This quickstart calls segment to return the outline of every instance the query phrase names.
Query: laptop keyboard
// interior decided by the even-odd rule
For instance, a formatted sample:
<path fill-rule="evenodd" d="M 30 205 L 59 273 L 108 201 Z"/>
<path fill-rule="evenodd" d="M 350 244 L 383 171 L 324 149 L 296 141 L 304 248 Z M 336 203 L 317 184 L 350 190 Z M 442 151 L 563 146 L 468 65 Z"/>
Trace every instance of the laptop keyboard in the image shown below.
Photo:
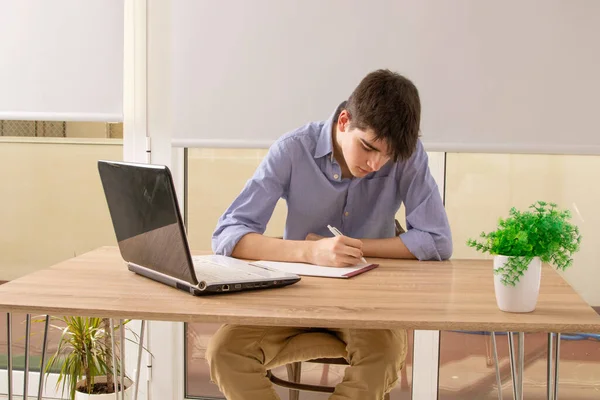
<path fill-rule="evenodd" d="M 195 272 L 199 280 L 220 281 L 235 281 L 250 280 L 265 279 L 263 276 L 253 273 L 234 268 L 229 268 L 208 262 L 200 257 L 192 257 Z"/>

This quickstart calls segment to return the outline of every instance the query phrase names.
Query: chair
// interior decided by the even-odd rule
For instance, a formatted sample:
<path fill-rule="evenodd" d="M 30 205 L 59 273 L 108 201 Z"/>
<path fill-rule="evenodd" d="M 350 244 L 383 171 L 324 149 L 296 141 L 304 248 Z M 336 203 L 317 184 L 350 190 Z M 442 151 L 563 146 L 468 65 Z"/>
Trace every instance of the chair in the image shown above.
<path fill-rule="evenodd" d="M 274 375 L 271 371 L 271 369 L 267 369 L 267 376 L 272 383 L 289 389 L 289 400 L 299 400 L 300 391 L 309 391 L 325 393 L 333 393 L 335 388 L 331 386 L 326 386 L 323 381 L 327 379 L 325 374 L 322 376 L 321 385 L 313 385 L 300 383 L 301 375 L 301 363 L 299 360 L 284 364 L 287 370 L 288 380 L 283 379 Z M 349 365 L 344 356 L 346 355 L 345 346 L 339 346 L 342 342 L 335 336 L 330 334 L 324 335 L 320 334 L 318 340 L 321 345 L 327 342 L 331 343 L 330 349 L 334 349 L 340 355 L 336 357 L 315 358 L 304 362 L 325 364 L 325 369 L 330 365 Z M 297 335 L 295 346 L 312 346 L 312 333 Z M 387 400 L 391 399 L 387 393 L 383 399 Z"/>
<path fill-rule="evenodd" d="M 309 391 L 325 393 L 333 393 L 336 388 L 324 385 L 322 381 L 326 381 L 326 376 L 329 365 L 349 365 L 347 361 L 344 357 L 346 354 L 345 349 L 340 352 L 338 357 L 317 358 L 308 360 L 304 362 L 325 364 L 324 369 L 324 373 L 321 380 L 322 385 L 313 385 L 300 383 L 301 375 L 301 369 L 302 363 L 299 361 L 295 361 L 285 364 L 287 370 L 288 380 L 283 379 L 276 376 L 271 372 L 271 369 L 267 369 L 267 376 L 272 383 L 284 387 L 289 388 L 289 400 L 299 400 L 300 391 Z M 397 236 L 405 232 L 400 223 L 395 219 L 395 234 Z M 339 346 L 340 341 L 332 335 L 327 335 L 331 338 L 325 340 L 334 341 L 338 343 L 331 343 L 332 348 Z M 390 400 L 389 394 L 385 394 L 384 400 Z M 309 342 L 307 345 L 311 345 Z"/>
<path fill-rule="evenodd" d="M 272 383 L 284 387 L 289 388 L 289 400 L 299 400 L 300 391 L 309 391 L 325 393 L 333 393 L 335 389 L 334 387 L 322 385 L 313 385 L 300 383 L 301 373 L 301 362 L 294 362 L 286 365 L 288 380 L 280 378 L 272 374 L 270 370 L 267 371 L 267 376 Z M 338 358 L 323 358 L 308 360 L 305 362 L 318 363 L 329 365 L 349 365 L 343 357 Z M 389 395 L 386 395 L 385 399 L 389 400 Z"/>

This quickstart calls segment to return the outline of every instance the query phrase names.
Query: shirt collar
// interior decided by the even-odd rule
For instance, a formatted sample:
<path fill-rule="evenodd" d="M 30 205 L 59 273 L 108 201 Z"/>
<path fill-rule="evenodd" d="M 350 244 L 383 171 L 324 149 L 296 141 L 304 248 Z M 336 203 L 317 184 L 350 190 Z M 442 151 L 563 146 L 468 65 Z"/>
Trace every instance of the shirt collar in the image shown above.
<path fill-rule="evenodd" d="M 321 129 L 314 153 L 314 158 L 319 158 L 329 154 L 333 156 L 332 132 L 333 120 L 337 110 L 337 106 L 336 109 L 325 122 Z"/>

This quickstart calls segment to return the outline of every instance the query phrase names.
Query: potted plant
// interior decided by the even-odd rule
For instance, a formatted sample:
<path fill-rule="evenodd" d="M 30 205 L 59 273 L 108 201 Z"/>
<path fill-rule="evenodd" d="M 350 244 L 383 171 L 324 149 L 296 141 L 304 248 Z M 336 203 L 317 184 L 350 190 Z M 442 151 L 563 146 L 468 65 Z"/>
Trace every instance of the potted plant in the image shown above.
<path fill-rule="evenodd" d="M 119 364 L 119 357 L 115 355 L 118 378 L 113 377 L 113 361 L 111 336 L 109 319 L 105 318 L 75 317 L 52 317 L 52 321 L 58 321 L 59 325 L 51 324 L 52 328 L 60 330 L 62 334 L 55 352 L 49 359 L 45 369 L 47 375 L 53 370 L 60 370 L 57 383 L 57 388 L 62 384 L 62 393 L 68 390 L 70 400 L 113 400 L 115 396 L 115 382 L 120 382 L 116 385 L 119 393 L 121 389 Z M 133 389 L 132 381 L 125 376 L 125 398 L 130 400 Z"/>
<path fill-rule="evenodd" d="M 524 211 L 520 211 L 513 207 L 510 211 L 508 218 L 499 220 L 497 229 L 489 233 L 481 232 L 480 240 L 468 239 L 467 245 L 481 252 L 494 255 L 494 283 L 497 305 L 501 310 L 511 312 L 532 312 L 536 307 L 541 279 L 541 263 L 549 263 L 562 272 L 573 264 L 572 256 L 579 250 L 581 239 L 578 227 L 569 222 L 571 215 L 569 210 L 559 210 L 556 204 L 538 201 Z"/>

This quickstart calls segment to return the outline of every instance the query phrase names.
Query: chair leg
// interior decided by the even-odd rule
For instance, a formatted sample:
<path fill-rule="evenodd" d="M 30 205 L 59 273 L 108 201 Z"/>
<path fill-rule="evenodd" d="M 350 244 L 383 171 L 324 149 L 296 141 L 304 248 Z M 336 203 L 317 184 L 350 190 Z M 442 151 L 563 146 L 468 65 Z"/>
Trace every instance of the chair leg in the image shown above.
<path fill-rule="evenodd" d="M 295 372 L 295 380 L 296 382 L 300 382 L 301 380 L 301 370 L 302 364 L 301 362 L 297 362 L 297 364 Z M 296 390 L 296 394 L 294 399 L 289 399 L 292 400 L 299 400 L 299 396 L 300 392 L 299 390 Z"/>
<path fill-rule="evenodd" d="M 299 383 L 301 378 L 301 362 L 295 362 L 286 365 L 288 376 L 288 380 L 295 383 Z M 289 389 L 289 400 L 299 400 L 299 389 Z"/>
<path fill-rule="evenodd" d="M 401 369 L 400 384 L 401 390 L 407 390 L 407 392 L 410 388 L 409 382 L 408 379 L 408 375 L 406 367 L 406 365 Z"/>
<path fill-rule="evenodd" d="M 322 386 L 326 386 L 328 382 L 329 368 L 330 367 L 329 364 L 324 364 L 322 368 L 322 373 L 320 381 L 320 385 Z"/>
<path fill-rule="evenodd" d="M 486 335 L 485 334 L 484 339 L 486 358 L 486 367 L 490 367 L 495 364 L 493 364 L 493 347 L 491 333 L 490 335 Z"/>

